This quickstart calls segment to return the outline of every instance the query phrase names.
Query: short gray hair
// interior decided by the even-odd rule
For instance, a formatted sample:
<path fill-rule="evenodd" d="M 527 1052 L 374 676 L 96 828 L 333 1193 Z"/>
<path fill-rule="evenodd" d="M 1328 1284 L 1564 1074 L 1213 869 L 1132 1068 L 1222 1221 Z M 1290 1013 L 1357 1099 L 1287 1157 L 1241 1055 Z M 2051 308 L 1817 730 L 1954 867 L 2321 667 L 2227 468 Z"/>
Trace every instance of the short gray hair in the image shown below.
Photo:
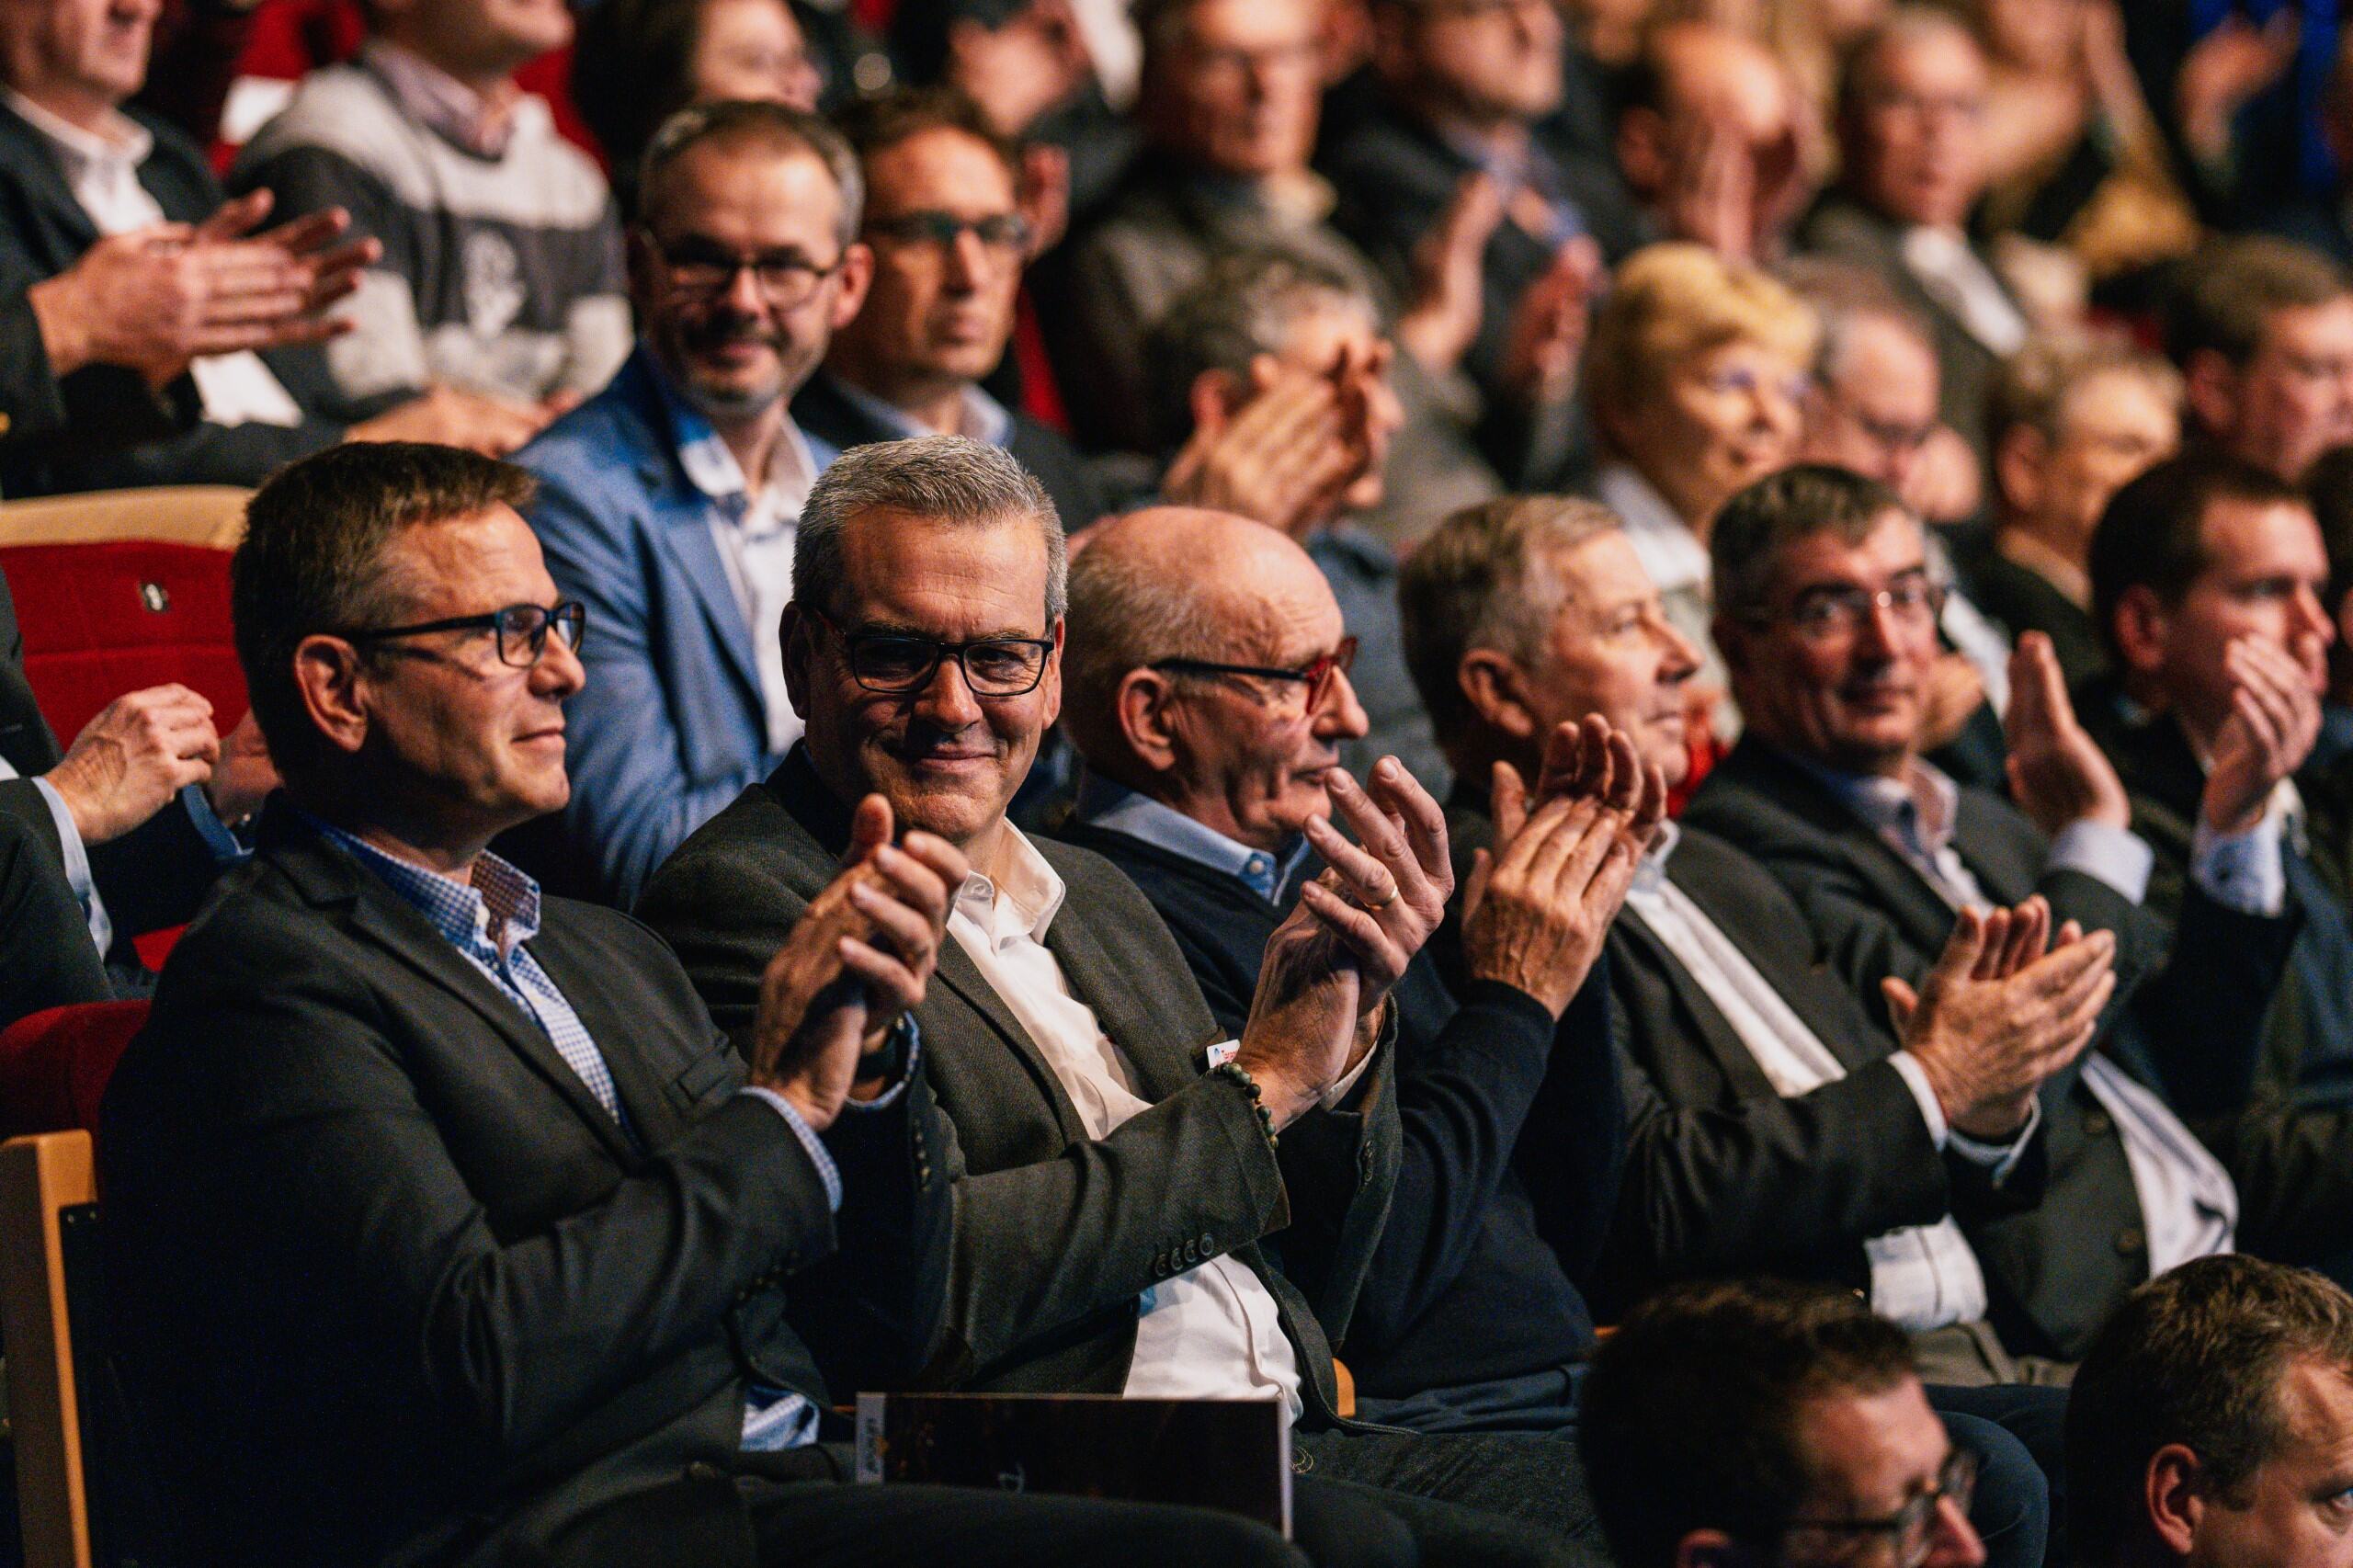
<path fill-rule="evenodd" d="M 1147 342 L 1152 408 L 1157 437 L 1171 449 L 1191 432 L 1190 390 L 1202 373 L 1214 369 L 1245 379 L 1257 355 L 1279 355 L 1299 323 L 1326 312 L 1358 312 L 1377 327 L 1381 317 L 1374 302 L 1358 283 L 1336 270 L 1271 251 L 1245 251 L 1221 257 L 1170 305 Z"/>
<path fill-rule="evenodd" d="M 1567 594 L 1550 556 L 1623 526 L 1616 514 L 1596 501 L 1551 495 L 1498 497 L 1452 513 L 1415 549 L 1403 566 L 1398 588 L 1407 666 L 1440 740 L 1453 745 L 1467 738 L 1476 717 L 1457 679 L 1462 658 L 1473 649 L 1492 648 L 1525 664 L 1533 661 Z"/>
<path fill-rule="evenodd" d="M 768 101 L 732 100 L 692 105 L 671 115 L 657 128 L 639 165 L 637 209 L 641 222 L 660 209 L 662 181 L 684 153 L 706 142 L 722 141 L 757 146 L 777 155 L 806 154 L 815 157 L 827 170 L 841 198 L 836 236 L 843 248 L 854 242 L 861 230 L 864 182 L 858 157 L 840 132 L 822 117 Z"/>
<path fill-rule="evenodd" d="M 1069 563 L 1064 532 L 1053 503 L 1037 479 L 1002 449 L 961 436 L 932 436 L 854 448 L 834 462 L 815 483 L 802 509 L 794 541 L 793 600 L 825 610 L 845 575 L 843 538 L 851 521 L 870 511 L 892 511 L 972 527 L 992 527 L 1020 520 L 1035 521 L 1042 537 L 1048 565 L 1045 608 L 1049 626 L 1067 612 Z"/>

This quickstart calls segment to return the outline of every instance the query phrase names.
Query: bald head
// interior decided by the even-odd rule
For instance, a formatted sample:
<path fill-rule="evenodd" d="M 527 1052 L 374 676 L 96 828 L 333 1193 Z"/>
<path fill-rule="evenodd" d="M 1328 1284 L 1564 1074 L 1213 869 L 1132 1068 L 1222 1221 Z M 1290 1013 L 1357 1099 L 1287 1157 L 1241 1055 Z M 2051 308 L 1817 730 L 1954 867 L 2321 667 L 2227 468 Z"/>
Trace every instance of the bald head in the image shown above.
<path fill-rule="evenodd" d="M 1791 106 L 1787 77 L 1776 58 L 1757 42 L 1736 29 L 1715 23 L 1696 20 L 1672 24 L 1657 30 L 1649 44 L 1651 68 L 1655 74 L 1656 106 L 1668 114 L 1698 112 L 1718 117 L 1728 126 L 1746 132 L 1753 141 L 1761 141 L 1788 128 Z"/>
<path fill-rule="evenodd" d="M 1239 516 L 1195 508 L 1158 507 L 1130 515 L 1097 528 L 1072 563 L 1063 722 L 1092 770 L 1173 804 L 1233 837 L 1251 843 L 1297 829 L 1297 818 L 1325 809 L 1320 784 L 1308 781 L 1336 761 L 1332 740 L 1364 733 L 1364 716 L 1343 676 L 1319 691 L 1303 680 L 1222 674 L 1200 666 L 1222 664 L 1270 671 L 1302 670 L 1336 652 L 1344 631 L 1337 605 L 1313 561 L 1286 535 Z"/>
<path fill-rule="evenodd" d="M 1694 161 L 1722 149 L 1736 149 L 1749 161 L 1753 188 L 1760 194 L 1780 189 L 1795 173 L 1798 152 L 1796 97 L 1785 70 L 1771 53 L 1738 30 L 1710 21 L 1684 21 L 1659 28 L 1649 36 L 1633 77 L 1618 129 L 1618 158 L 1628 184 L 1670 237 L 1720 244 L 1722 237 L 1694 231 L 1686 225 L 1688 204 L 1669 198 L 1699 175 Z M 1772 203 L 1759 199 L 1755 220 L 1767 222 Z"/>

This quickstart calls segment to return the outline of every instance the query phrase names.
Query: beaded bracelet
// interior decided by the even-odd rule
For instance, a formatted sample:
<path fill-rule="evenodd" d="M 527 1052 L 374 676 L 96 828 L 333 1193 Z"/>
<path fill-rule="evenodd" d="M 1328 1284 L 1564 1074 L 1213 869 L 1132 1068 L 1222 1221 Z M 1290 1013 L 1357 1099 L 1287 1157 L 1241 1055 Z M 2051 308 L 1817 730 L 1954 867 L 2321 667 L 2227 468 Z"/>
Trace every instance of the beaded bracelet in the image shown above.
<path fill-rule="evenodd" d="M 1264 1104 L 1258 1085 L 1247 1071 L 1229 1060 L 1210 1071 L 1209 1076 L 1224 1078 L 1238 1084 L 1247 1096 L 1257 1116 L 1270 1148 L 1279 1148 L 1279 1136 L 1273 1125 L 1270 1113 Z"/>

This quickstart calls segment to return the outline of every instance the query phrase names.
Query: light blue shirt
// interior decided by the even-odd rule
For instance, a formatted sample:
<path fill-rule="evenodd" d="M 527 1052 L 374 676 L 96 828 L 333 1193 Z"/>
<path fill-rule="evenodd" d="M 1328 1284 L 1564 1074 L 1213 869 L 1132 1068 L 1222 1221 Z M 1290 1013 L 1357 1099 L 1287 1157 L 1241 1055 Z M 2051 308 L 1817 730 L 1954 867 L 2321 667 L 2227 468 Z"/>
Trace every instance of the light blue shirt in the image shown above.
<path fill-rule="evenodd" d="M 1240 843 L 1160 802 L 1089 770 L 1083 778 L 1076 808 L 1077 819 L 1091 826 L 1120 833 L 1237 879 L 1270 903 L 1280 903 L 1279 894 L 1311 852 L 1302 836 L 1281 857 Z"/>
<path fill-rule="evenodd" d="M 960 433 L 995 447 L 1006 447 L 1013 433 L 1013 416 L 999 402 L 976 384 L 967 384 L 962 392 L 963 428 Z M 894 405 L 838 376 L 830 376 L 834 387 L 852 405 L 901 438 L 920 438 L 939 433 L 923 425 Z"/>

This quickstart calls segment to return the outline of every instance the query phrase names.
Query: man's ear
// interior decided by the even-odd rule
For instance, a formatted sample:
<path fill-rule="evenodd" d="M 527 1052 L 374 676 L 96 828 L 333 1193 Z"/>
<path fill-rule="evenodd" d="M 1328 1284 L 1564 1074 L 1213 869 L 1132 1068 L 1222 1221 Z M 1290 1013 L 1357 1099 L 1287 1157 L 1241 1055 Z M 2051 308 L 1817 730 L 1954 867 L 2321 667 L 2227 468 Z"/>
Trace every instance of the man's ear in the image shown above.
<path fill-rule="evenodd" d="M 1752 1568 L 1753 1554 L 1726 1533 L 1712 1528 L 1690 1531 L 1676 1546 L 1673 1568 Z"/>
<path fill-rule="evenodd" d="M 791 708 L 805 721 L 809 713 L 815 627 L 797 601 L 789 601 L 781 612 L 779 629 L 783 672 Z"/>
<path fill-rule="evenodd" d="M 1128 747 L 1147 768 L 1157 774 L 1169 773 L 1178 763 L 1181 744 L 1176 719 L 1175 684 L 1165 673 L 1148 668 L 1136 668 L 1123 677 L 1113 697 L 1115 721 Z"/>
<path fill-rule="evenodd" d="M 1229 372 L 1220 368 L 1203 370 L 1196 379 L 1188 392 L 1188 405 L 1195 428 L 1213 434 L 1222 429 L 1242 404 L 1244 398 L 1244 384 Z"/>
<path fill-rule="evenodd" d="M 2152 1456 L 2145 1470 L 2143 1495 L 2146 1525 L 2174 1559 L 2185 1559 L 2190 1554 L 2198 1528 L 2208 1506 L 2201 1465 L 2194 1451 L 2183 1444 L 2167 1444 Z"/>
<path fill-rule="evenodd" d="M 1474 648 L 1465 653 L 1457 667 L 1458 687 L 1482 724 L 1518 741 L 1527 742 L 1536 739 L 1542 722 L 1529 699 L 1527 675 L 1518 662 L 1493 649 Z"/>
<path fill-rule="evenodd" d="M 2211 435 L 2227 435 L 2238 425 L 2241 379 L 2237 371 L 2219 350 L 2208 348 L 2192 353 L 2184 367 L 2184 402 L 2195 423 Z"/>
<path fill-rule="evenodd" d="M 873 252 L 864 243 L 853 243 L 844 250 L 838 275 L 839 284 L 828 314 L 828 331 L 838 331 L 854 320 L 861 308 L 872 278 Z"/>
<path fill-rule="evenodd" d="M 324 735 L 328 744 L 349 755 L 358 753 L 367 739 L 371 719 L 366 701 L 369 677 L 358 649 L 345 639 L 321 634 L 302 639 L 293 654 L 293 674 L 298 692 L 312 723 Z"/>
<path fill-rule="evenodd" d="M 1048 638 L 1052 643 L 1041 678 L 1040 692 L 1042 708 L 1041 731 L 1053 725 L 1059 719 L 1063 694 L 1061 662 L 1066 644 L 1066 618 L 1055 617 L 1048 630 Z"/>
<path fill-rule="evenodd" d="M 2001 498 L 2012 511 L 2029 517 L 2041 507 L 2044 494 L 2043 465 L 2049 454 L 2049 444 L 2041 431 L 2022 423 L 2013 426 L 2000 438 L 1993 458 L 1994 475 Z"/>
<path fill-rule="evenodd" d="M 2154 591 L 2145 585 L 2136 585 L 2124 590 L 2113 611 L 2113 635 L 2127 672 L 2149 676 L 2161 669 L 2165 662 L 2171 630 L 2170 616 Z"/>

